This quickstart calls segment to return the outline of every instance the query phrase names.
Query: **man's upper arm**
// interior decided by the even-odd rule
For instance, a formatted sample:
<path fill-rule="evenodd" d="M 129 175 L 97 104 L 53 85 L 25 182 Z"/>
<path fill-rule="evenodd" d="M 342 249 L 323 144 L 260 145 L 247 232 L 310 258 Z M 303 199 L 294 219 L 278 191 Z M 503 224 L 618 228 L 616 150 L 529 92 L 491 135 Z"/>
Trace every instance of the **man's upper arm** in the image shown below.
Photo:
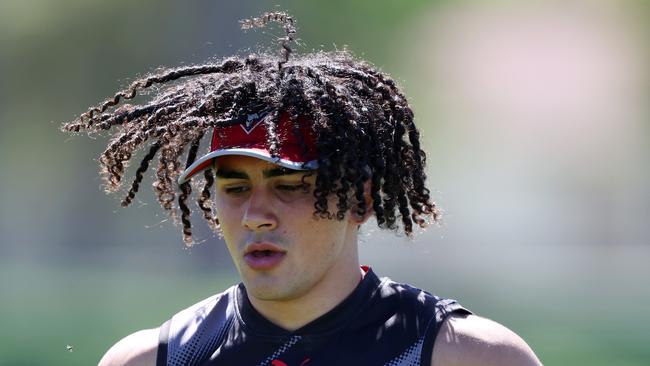
<path fill-rule="evenodd" d="M 98 366 L 155 366 L 157 354 L 159 327 L 154 329 L 142 330 L 134 333 L 122 339 L 109 349 L 100 361 Z"/>
<path fill-rule="evenodd" d="M 442 325 L 436 338 L 432 358 L 432 365 L 439 366 L 467 366 L 471 365 L 500 366 L 538 366 L 542 365 L 532 350 L 521 337 L 502 325 L 491 320 L 473 315 L 466 316 L 449 316 Z"/>

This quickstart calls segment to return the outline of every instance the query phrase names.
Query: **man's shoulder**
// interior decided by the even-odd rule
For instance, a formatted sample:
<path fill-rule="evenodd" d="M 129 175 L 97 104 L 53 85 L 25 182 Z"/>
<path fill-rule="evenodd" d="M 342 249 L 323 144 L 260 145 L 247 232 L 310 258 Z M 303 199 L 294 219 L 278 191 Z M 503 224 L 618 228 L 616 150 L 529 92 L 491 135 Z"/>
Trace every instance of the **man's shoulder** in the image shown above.
<path fill-rule="evenodd" d="M 150 366 L 156 364 L 157 352 L 162 332 L 166 342 L 174 342 L 178 337 L 192 335 L 182 332 L 196 331 L 198 327 L 187 327 L 187 324 L 206 324 L 201 325 L 208 328 L 214 324 L 214 317 L 209 318 L 213 321 L 205 321 L 209 314 L 215 314 L 217 319 L 226 315 L 226 309 L 232 301 L 234 290 L 238 285 L 234 285 L 223 292 L 213 295 L 179 311 L 170 318 L 162 327 L 143 330 L 130 334 L 119 341 L 109 349 L 101 360 L 98 366 Z M 211 332 L 198 332 L 207 334 Z"/>
<path fill-rule="evenodd" d="M 122 339 L 109 349 L 100 361 L 98 366 L 151 366 L 156 364 L 156 359 L 157 355 L 159 328 L 153 328 L 136 332 Z"/>
<path fill-rule="evenodd" d="M 456 366 L 481 364 L 486 366 L 497 365 L 501 366 L 518 365 L 524 365 L 537 366 L 542 364 L 532 350 L 522 338 L 506 327 L 494 321 L 474 315 L 452 315 L 447 318 L 442 325 L 437 336 L 433 350 L 432 365 L 441 366 L 451 365 Z"/>

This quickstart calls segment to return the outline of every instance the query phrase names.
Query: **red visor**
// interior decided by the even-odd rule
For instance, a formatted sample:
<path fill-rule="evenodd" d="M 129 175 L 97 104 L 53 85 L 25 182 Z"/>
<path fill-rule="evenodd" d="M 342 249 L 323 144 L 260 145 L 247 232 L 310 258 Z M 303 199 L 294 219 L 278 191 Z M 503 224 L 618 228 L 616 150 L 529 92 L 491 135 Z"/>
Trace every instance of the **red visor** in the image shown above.
<path fill-rule="evenodd" d="M 317 154 L 315 146 L 315 138 L 305 117 L 300 117 L 296 120 L 298 127 L 290 118 L 288 112 L 281 113 L 279 121 L 275 129 L 278 143 L 277 157 L 272 157 L 267 142 L 268 137 L 265 119 L 270 117 L 269 112 L 262 112 L 240 117 L 239 122 L 231 126 L 215 128 L 213 132 L 210 152 L 198 159 L 183 172 L 178 179 L 179 184 L 185 183 L 195 174 L 211 166 L 215 158 L 226 155 L 244 155 L 259 158 L 290 169 L 301 170 L 313 169 L 317 168 Z"/>

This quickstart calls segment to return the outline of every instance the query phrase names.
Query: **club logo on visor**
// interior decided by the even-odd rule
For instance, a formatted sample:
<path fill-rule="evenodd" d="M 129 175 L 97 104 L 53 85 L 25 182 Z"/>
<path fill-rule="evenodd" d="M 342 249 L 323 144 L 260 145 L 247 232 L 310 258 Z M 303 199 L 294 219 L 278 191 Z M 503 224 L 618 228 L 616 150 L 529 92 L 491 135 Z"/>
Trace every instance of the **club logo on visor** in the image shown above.
<path fill-rule="evenodd" d="M 265 112 L 249 114 L 246 120 L 241 123 L 240 125 L 246 134 L 250 134 L 257 126 L 264 122 L 265 118 L 268 113 L 266 110 Z"/>

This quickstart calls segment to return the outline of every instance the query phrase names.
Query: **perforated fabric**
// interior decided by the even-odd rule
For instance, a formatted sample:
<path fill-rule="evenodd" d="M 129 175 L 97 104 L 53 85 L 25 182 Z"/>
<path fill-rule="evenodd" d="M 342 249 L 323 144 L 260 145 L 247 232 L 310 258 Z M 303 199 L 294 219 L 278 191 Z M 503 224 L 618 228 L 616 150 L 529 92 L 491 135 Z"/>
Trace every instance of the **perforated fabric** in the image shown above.
<path fill-rule="evenodd" d="M 420 337 L 417 342 L 410 346 L 401 354 L 385 364 L 385 366 L 420 366 L 420 362 L 423 342 L 424 342 L 424 337 Z"/>
<path fill-rule="evenodd" d="M 233 319 L 231 305 L 228 294 L 232 292 L 232 288 L 224 294 L 213 296 L 179 313 L 172 317 L 169 332 L 167 366 L 191 366 L 198 365 L 210 356 L 221 342 Z"/>
<path fill-rule="evenodd" d="M 294 336 L 289 339 L 289 341 L 284 344 L 276 351 L 270 356 L 268 357 L 257 366 L 267 366 L 271 364 L 271 362 L 275 360 L 283 354 L 299 341 L 302 337 L 300 336 Z"/>

